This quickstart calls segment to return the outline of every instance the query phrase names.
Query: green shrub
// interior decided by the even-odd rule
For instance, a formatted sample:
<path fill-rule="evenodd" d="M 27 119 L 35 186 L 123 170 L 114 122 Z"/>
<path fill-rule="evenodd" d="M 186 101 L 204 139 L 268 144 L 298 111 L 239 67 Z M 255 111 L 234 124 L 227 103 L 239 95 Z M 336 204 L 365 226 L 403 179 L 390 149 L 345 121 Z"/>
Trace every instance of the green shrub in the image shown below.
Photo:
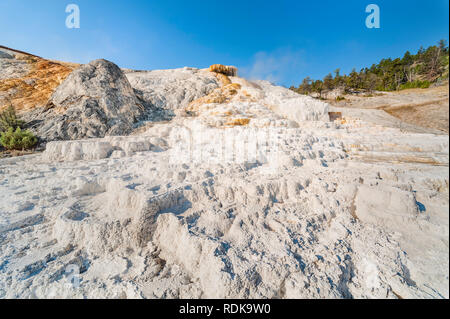
<path fill-rule="evenodd" d="M 5 148 L 9 150 L 24 150 L 29 149 L 36 145 L 37 139 L 30 131 L 26 130 L 23 131 L 19 126 L 14 131 L 13 127 L 9 127 L 7 131 L 0 134 L 0 144 Z"/>
<path fill-rule="evenodd" d="M 415 80 L 417 81 L 410 82 L 403 84 L 398 88 L 401 90 L 405 89 L 420 88 L 429 88 L 431 84 L 431 82 L 429 81 L 425 81 Z"/>
<path fill-rule="evenodd" d="M 13 128 L 14 130 L 18 127 L 22 129 L 24 125 L 23 121 L 19 120 L 16 114 L 15 109 L 11 104 L 7 109 L 0 113 L 0 132 L 5 132 L 9 130 L 9 128 Z"/>
<path fill-rule="evenodd" d="M 345 99 L 345 97 L 341 96 L 337 96 L 335 100 L 338 101 L 346 100 Z"/>

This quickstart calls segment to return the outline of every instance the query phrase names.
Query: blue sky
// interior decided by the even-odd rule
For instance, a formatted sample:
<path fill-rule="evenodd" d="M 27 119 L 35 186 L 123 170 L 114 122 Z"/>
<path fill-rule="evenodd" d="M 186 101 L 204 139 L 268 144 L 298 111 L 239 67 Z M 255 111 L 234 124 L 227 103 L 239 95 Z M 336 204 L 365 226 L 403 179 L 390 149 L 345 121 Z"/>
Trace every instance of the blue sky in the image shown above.
<path fill-rule="evenodd" d="M 33 53 L 48 58 L 83 63 L 99 58 L 109 59 L 122 67 L 138 69 L 161 69 L 188 66 L 203 68 L 215 63 L 234 65 L 240 68 L 240 74 L 252 78 L 263 78 L 287 86 L 300 83 L 304 77 L 322 78 L 328 73 L 339 67 L 346 74 L 354 67 L 359 69 L 377 62 L 382 58 L 401 56 L 407 49 L 415 53 L 422 44 L 425 48 L 443 38 L 448 41 L 449 9 L 449 0 L 378 0 L 304 1 L 300 0 L 254 1 L 239 0 L 215 1 L 165 1 L 137 0 L 133 1 L 97 0 L 0 0 L 0 44 Z M 381 29 L 369 29 L 365 28 L 366 5 L 376 3 L 381 9 Z M 79 5 L 81 13 L 81 29 L 67 29 L 65 7 L 71 3 Z"/>

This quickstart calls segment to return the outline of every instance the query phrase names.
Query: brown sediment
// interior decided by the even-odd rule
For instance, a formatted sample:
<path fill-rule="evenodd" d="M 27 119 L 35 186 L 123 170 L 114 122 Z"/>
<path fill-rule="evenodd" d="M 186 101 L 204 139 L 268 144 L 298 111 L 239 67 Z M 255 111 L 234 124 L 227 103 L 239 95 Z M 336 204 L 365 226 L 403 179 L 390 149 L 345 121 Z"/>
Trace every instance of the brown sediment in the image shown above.
<path fill-rule="evenodd" d="M 330 121 L 341 120 L 342 118 L 342 113 L 340 112 L 329 112 Z"/>
<path fill-rule="evenodd" d="M 353 154 L 353 158 L 369 163 L 373 163 L 382 162 L 396 164 L 422 164 L 436 166 L 448 166 L 448 163 L 442 162 L 430 157 L 424 156 L 407 156 L 409 155 L 402 156 L 398 156 L 391 158 L 386 157 L 388 156 L 366 155 Z M 350 153 L 352 152 L 347 152 Z"/>
<path fill-rule="evenodd" d="M 351 215 L 355 220 L 359 220 L 359 219 L 356 213 L 356 204 L 355 206 L 356 194 L 352 201 L 352 203 L 350 207 L 350 211 Z"/>
<path fill-rule="evenodd" d="M 209 67 L 209 71 L 212 72 L 223 74 L 229 76 L 237 76 L 238 71 L 236 67 L 232 66 L 227 66 L 219 64 L 214 64 Z"/>
<path fill-rule="evenodd" d="M 234 118 L 236 119 L 232 119 L 225 123 L 225 126 L 241 126 L 248 125 L 250 123 L 250 119 L 246 118 Z"/>
<path fill-rule="evenodd" d="M 0 45 L 0 49 L 4 49 L 17 53 L 22 54 L 28 56 L 39 58 L 41 59 L 40 57 L 30 53 L 14 49 L 12 49 L 8 47 Z"/>
<path fill-rule="evenodd" d="M 399 299 L 404 299 L 402 296 L 395 292 L 396 291 L 391 290 L 394 295 Z"/>
<path fill-rule="evenodd" d="M 449 125 L 448 108 L 449 106 L 448 97 L 444 98 L 441 98 L 414 104 L 407 104 L 392 106 L 386 106 L 382 108 L 387 113 L 405 122 L 423 127 L 433 128 L 448 133 L 449 131 Z"/>
<path fill-rule="evenodd" d="M 237 83 L 233 83 L 228 76 L 237 76 L 237 68 L 230 66 L 226 66 L 219 64 L 210 65 L 209 71 L 214 73 L 221 86 L 213 91 L 209 94 L 193 101 L 185 109 L 185 111 L 191 114 L 196 115 L 203 109 L 207 108 L 206 105 L 213 104 L 221 104 L 230 102 L 239 92 L 241 89 L 241 85 Z M 238 121 L 230 120 L 227 125 L 246 125 L 238 123 L 243 123 L 246 121 Z M 250 96 L 247 92 L 243 92 L 242 98 L 250 98 Z M 228 116 L 233 115 L 229 110 L 220 115 Z M 221 112 L 216 112 L 217 115 Z"/>

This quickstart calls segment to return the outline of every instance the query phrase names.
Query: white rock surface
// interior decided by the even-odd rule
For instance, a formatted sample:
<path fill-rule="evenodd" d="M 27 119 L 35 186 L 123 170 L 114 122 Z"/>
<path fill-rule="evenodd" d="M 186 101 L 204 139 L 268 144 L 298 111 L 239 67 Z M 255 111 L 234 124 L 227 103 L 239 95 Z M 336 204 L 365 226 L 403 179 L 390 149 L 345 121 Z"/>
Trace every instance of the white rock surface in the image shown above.
<path fill-rule="evenodd" d="M 154 107 L 172 111 L 186 106 L 194 100 L 208 94 L 219 85 L 217 78 L 210 72 L 193 68 L 187 68 L 168 70 L 142 71 L 126 71 L 126 76 L 138 95 L 146 102 Z"/>
<path fill-rule="evenodd" d="M 248 100 L 240 100 L 238 95 L 226 103 L 205 105 L 196 117 L 177 117 L 169 123 L 154 124 L 144 132 L 134 136 L 49 143 L 43 154 L 0 161 L 0 297 L 13 298 L 361 298 L 448 298 L 449 253 L 448 248 L 448 165 L 449 141 L 446 135 L 420 134 L 350 118 L 344 122 L 328 122 L 328 105 L 264 82 L 250 83 L 234 77 L 233 82 L 240 82 L 249 95 Z M 191 100 L 169 90 L 156 93 L 145 81 L 150 72 L 140 79 L 133 73 L 126 73 L 131 84 L 158 98 L 166 97 L 165 108 L 176 108 Z M 209 84 L 195 76 L 199 71 L 183 69 L 166 73 L 192 81 L 192 90 L 217 85 L 212 76 Z M 247 125 L 230 126 L 225 123 L 231 118 L 250 119 Z M 78 271 L 79 287 L 70 282 L 72 269 Z"/>

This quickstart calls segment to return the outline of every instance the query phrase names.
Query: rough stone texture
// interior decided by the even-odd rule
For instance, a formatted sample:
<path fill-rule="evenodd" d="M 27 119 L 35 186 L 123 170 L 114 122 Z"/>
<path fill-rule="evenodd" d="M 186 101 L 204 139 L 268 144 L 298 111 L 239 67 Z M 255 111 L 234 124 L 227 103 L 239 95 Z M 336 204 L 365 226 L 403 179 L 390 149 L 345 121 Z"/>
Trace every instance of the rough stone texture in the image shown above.
<path fill-rule="evenodd" d="M 171 123 L 157 124 L 136 136 L 70 141 L 50 142 L 42 155 L 0 161 L 0 192 L 6 196 L 0 205 L 0 297 L 73 298 L 440 298 L 448 298 L 448 137 L 430 134 L 405 133 L 400 130 L 349 119 L 345 122 L 303 121 L 299 128 L 286 126 L 276 113 L 267 110 L 262 116 L 274 121 L 269 128 L 246 125 L 226 128 L 209 125 L 204 112 L 197 117 L 175 118 Z M 69 283 L 65 273 L 68 266 L 80 269 L 81 286 L 75 289 Z M 260 142 L 267 142 L 272 135 L 278 146 L 269 145 L 268 152 L 244 153 Z M 273 94 L 278 88 L 267 87 L 264 96 Z M 261 111 L 264 104 L 261 100 L 255 103 Z"/>
<path fill-rule="evenodd" d="M 219 86 L 219 82 L 214 73 L 193 68 L 187 68 L 168 70 L 143 71 L 127 72 L 126 75 L 137 95 L 148 105 L 157 109 L 166 110 L 167 117 L 172 117 L 175 110 L 186 107 L 194 100 L 206 95 Z"/>
<path fill-rule="evenodd" d="M 417 203 L 413 194 L 409 191 L 404 191 L 398 188 L 386 187 L 375 187 L 362 186 L 358 190 L 355 200 L 356 215 L 362 222 L 375 224 L 394 231 L 400 231 L 409 223 L 414 223 L 418 217 L 420 217 Z"/>
<path fill-rule="evenodd" d="M 254 83 L 233 76 L 220 90 L 231 84 L 235 90 L 197 101 L 196 114 L 177 117 L 166 123 L 154 123 L 135 136 L 49 142 L 43 154 L 0 160 L 0 294 L 0 298 L 343 298 L 449 298 L 449 221 L 448 136 L 419 131 L 412 132 L 397 127 L 391 116 L 381 117 L 379 123 L 374 123 L 375 110 L 355 109 L 349 112 L 336 108 L 342 115 L 329 122 L 327 104 L 264 82 Z M 127 73 L 132 82 L 148 93 L 148 103 L 168 110 L 186 107 L 194 96 L 200 97 L 218 87 L 217 78 L 206 70 L 179 70 Z M 80 287 L 73 287 L 67 275 L 68 268 L 79 270 Z M 65 104 L 64 95 L 58 96 L 57 102 Z"/>
<path fill-rule="evenodd" d="M 391 92 L 376 92 L 370 97 L 366 97 L 362 94 L 349 94 L 345 96 L 345 100 L 339 101 L 332 101 L 337 107 L 345 107 L 346 109 L 359 108 L 382 110 L 395 117 L 401 120 L 401 124 L 405 129 L 405 123 L 411 124 L 417 128 L 423 127 L 429 131 L 442 132 L 449 133 L 449 84 L 425 89 L 410 89 Z"/>
<path fill-rule="evenodd" d="M 19 78 L 26 75 L 31 69 L 31 65 L 25 60 L 21 59 L 17 59 L 15 54 L 11 51 L 4 49 L 0 48 L 0 80 L 14 78 Z"/>
<path fill-rule="evenodd" d="M 36 111 L 26 115 L 24 119 L 31 119 L 39 137 L 47 141 L 56 140 L 72 140 L 86 138 L 103 137 L 107 135 L 127 135 L 132 131 L 134 123 L 142 117 L 144 109 L 135 95 L 133 89 L 120 69 L 114 64 L 105 60 L 95 60 L 74 70 L 56 90 L 52 95 L 46 109 Z"/>
<path fill-rule="evenodd" d="M 322 102 L 306 96 L 302 96 L 288 89 L 276 86 L 266 81 L 259 81 L 251 82 L 238 77 L 229 77 L 230 83 L 223 82 L 221 87 L 213 90 L 209 95 L 200 98 L 191 102 L 185 111 L 197 117 L 203 123 L 209 126 L 216 127 L 244 126 L 255 127 L 268 127 L 272 126 L 295 127 L 301 127 L 307 125 L 307 122 L 322 121 L 329 121 L 329 105 Z"/>
<path fill-rule="evenodd" d="M 11 51 L 10 53 L 9 50 L 7 50 L 0 48 L 0 59 L 13 59 L 14 57 L 14 56 Z"/>

